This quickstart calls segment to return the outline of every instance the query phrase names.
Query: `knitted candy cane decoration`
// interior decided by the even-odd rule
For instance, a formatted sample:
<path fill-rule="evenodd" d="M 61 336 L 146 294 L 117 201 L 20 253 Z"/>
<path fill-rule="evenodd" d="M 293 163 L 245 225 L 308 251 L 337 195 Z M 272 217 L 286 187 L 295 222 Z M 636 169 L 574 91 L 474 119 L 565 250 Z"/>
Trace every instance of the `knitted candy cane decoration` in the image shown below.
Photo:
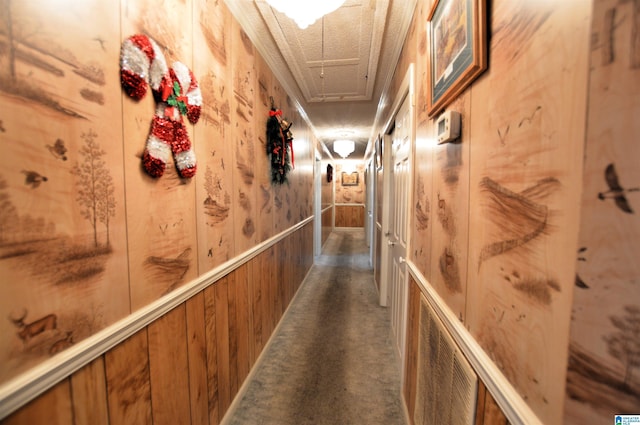
<path fill-rule="evenodd" d="M 189 178 L 194 176 L 197 168 L 195 155 L 182 116 L 186 115 L 190 122 L 194 124 L 198 121 L 202 102 L 201 92 L 193 73 L 182 62 L 174 62 L 170 70 L 167 66 L 164 56 L 156 42 L 144 35 L 133 35 L 123 42 L 121 53 L 121 81 L 126 94 L 137 100 L 143 98 L 149 84 L 157 104 L 143 156 L 143 165 L 148 174 L 154 177 L 161 177 L 172 152 L 176 167 L 181 177 Z"/>

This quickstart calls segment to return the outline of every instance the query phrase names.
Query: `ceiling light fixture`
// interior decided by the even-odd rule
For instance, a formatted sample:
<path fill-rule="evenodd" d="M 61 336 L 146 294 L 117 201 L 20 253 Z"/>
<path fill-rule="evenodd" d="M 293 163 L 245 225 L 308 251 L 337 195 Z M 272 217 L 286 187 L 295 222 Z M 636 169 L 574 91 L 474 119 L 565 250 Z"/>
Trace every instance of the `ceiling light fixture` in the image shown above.
<path fill-rule="evenodd" d="M 323 16 L 334 11 L 343 4 L 346 0 L 325 0 L 308 2 L 299 0 L 265 0 L 269 5 L 294 20 L 300 29 L 304 29 Z"/>
<path fill-rule="evenodd" d="M 343 159 L 347 157 L 352 153 L 353 153 L 355 149 L 355 145 L 354 141 L 350 140 L 346 140 L 337 140 L 333 142 L 333 148 L 334 152 L 340 155 Z"/>

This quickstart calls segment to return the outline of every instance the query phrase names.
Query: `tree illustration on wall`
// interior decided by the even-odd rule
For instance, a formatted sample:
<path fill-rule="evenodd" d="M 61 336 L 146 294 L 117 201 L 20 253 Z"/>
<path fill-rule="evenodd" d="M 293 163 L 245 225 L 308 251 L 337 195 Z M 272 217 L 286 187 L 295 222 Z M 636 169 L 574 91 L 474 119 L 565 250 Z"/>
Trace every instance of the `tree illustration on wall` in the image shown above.
<path fill-rule="evenodd" d="M 211 224 L 217 224 L 222 222 L 229 216 L 229 206 L 231 202 L 230 196 L 225 190 L 223 194 L 222 180 L 218 175 L 214 175 L 210 167 L 207 166 L 205 174 L 205 180 L 204 187 L 207 193 L 207 197 L 204 202 L 205 212 L 208 215 L 212 217 Z"/>
<path fill-rule="evenodd" d="M 51 221 L 47 222 L 44 217 L 33 218 L 30 214 L 20 215 L 16 207 L 11 200 L 8 183 L 4 177 L 0 175 L 0 245 L 4 245 L 17 242 L 25 242 L 38 240 L 49 237 L 55 236 L 55 224 Z"/>
<path fill-rule="evenodd" d="M 7 41 L 8 49 L 7 48 L 8 57 L 9 75 L 12 81 L 15 81 L 16 76 L 15 67 L 15 51 L 14 30 L 11 11 L 11 0 L 6 0 L 2 2 L 2 14 L 1 14 L 4 18 L 4 26 L 6 30 Z"/>
<path fill-rule="evenodd" d="M 84 64 L 77 60 L 70 51 L 56 44 L 53 38 L 46 35 L 42 32 L 42 23 L 25 18 L 12 8 L 12 0 L 1 0 L 0 5 L 0 33 L 7 38 L 0 51 L 0 90 L 40 104 L 69 116 L 80 118 L 86 118 L 74 110 L 60 104 L 60 98 L 52 94 L 49 90 L 38 83 L 36 78 L 32 78 L 34 68 L 57 77 L 65 77 L 64 69 L 60 65 L 72 67 L 74 73 L 90 81 L 100 84 L 104 84 L 104 72 L 96 66 Z M 17 59 L 26 66 L 16 67 Z M 89 96 L 99 96 L 101 93 L 90 93 Z"/>
<path fill-rule="evenodd" d="M 8 192 L 7 194 L 8 185 L 4 177 L 0 176 L 0 244 L 5 243 L 9 241 L 9 235 L 12 224 L 18 223 L 19 219 L 17 211 L 10 199 Z"/>
<path fill-rule="evenodd" d="M 98 192 L 100 196 L 97 201 L 98 207 L 97 213 L 99 221 L 105 225 L 106 231 L 106 246 L 110 246 L 109 231 L 109 218 L 115 216 L 115 208 L 116 204 L 115 199 L 115 188 L 113 182 L 113 178 L 107 173 L 102 173 L 98 182 Z"/>
<path fill-rule="evenodd" d="M 616 316 L 610 316 L 611 323 L 619 331 L 603 338 L 608 344 L 609 354 L 620 361 L 623 365 L 625 371 L 623 385 L 625 389 L 630 389 L 632 381 L 632 375 L 633 369 L 640 367 L 640 307 L 635 305 L 628 305 L 623 308 L 626 314 L 622 317 Z"/>
<path fill-rule="evenodd" d="M 93 230 L 94 247 L 98 247 L 97 227 L 99 222 L 104 224 L 106 229 L 106 240 L 105 245 L 109 247 L 109 218 L 115 216 L 115 200 L 113 179 L 110 175 L 103 158 L 105 154 L 96 141 L 97 134 L 91 130 L 81 135 L 85 143 L 79 151 L 83 158 L 81 163 L 77 163 L 71 173 L 77 177 L 76 185 L 77 191 L 76 200 L 81 207 L 81 216 L 90 222 Z"/>
<path fill-rule="evenodd" d="M 213 200 L 220 191 L 221 189 L 221 182 L 220 178 L 216 176 L 215 181 L 214 180 L 213 172 L 209 166 L 207 166 L 205 174 L 205 180 L 204 187 L 207 193 L 207 199 Z"/>

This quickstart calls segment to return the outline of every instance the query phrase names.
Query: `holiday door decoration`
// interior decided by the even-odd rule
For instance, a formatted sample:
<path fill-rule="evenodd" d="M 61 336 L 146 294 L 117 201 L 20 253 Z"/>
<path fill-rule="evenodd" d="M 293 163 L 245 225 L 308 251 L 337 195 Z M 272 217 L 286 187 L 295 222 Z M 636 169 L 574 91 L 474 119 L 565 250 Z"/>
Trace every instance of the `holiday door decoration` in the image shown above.
<path fill-rule="evenodd" d="M 121 70 L 121 82 L 126 94 L 136 100 L 143 99 L 149 85 L 157 104 L 142 160 L 145 170 L 153 177 L 159 177 L 163 175 L 171 154 L 173 154 L 175 165 L 181 178 L 192 178 L 197 170 L 196 157 L 183 120 L 184 114 L 193 125 L 199 120 L 203 95 L 191 70 L 181 62 L 174 62 L 171 68 L 168 67 L 162 51 L 155 41 L 145 35 L 137 34 L 126 39 L 122 44 L 120 64 Z"/>
<path fill-rule="evenodd" d="M 282 111 L 273 107 L 273 100 L 267 123 L 266 137 L 267 141 L 267 154 L 271 160 L 271 177 L 272 183 L 282 184 L 287 181 L 287 174 L 292 168 L 294 159 L 292 142 L 293 138 L 290 128 L 292 124 L 282 117 Z M 289 158 L 290 153 L 291 161 Z"/>

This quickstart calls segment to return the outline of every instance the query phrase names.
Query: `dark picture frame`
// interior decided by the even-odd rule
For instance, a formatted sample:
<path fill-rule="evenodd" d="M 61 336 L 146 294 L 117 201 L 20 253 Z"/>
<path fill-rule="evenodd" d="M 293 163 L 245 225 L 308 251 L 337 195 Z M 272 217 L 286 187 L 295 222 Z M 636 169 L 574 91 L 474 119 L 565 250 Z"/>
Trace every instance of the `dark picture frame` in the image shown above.
<path fill-rule="evenodd" d="M 486 18 L 487 0 L 436 0 L 427 19 L 427 43 L 428 49 L 427 62 L 427 110 L 428 116 L 432 118 L 440 112 L 464 91 L 487 67 L 487 25 Z"/>
<path fill-rule="evenodd" d="M 327 167 L 327 173 L 326 171 L 327 177 L 327 182 L 330 183 L 333 181 L 333 166 L 330 164 L 328 164 Z"/>
<path fill-rule="evenodd" d="M 359 173 L 356 171 L 349 173 L 343 171 L 341 174 L 341 185 L 344 186 L 358 186 L 359 182 Z"/>

